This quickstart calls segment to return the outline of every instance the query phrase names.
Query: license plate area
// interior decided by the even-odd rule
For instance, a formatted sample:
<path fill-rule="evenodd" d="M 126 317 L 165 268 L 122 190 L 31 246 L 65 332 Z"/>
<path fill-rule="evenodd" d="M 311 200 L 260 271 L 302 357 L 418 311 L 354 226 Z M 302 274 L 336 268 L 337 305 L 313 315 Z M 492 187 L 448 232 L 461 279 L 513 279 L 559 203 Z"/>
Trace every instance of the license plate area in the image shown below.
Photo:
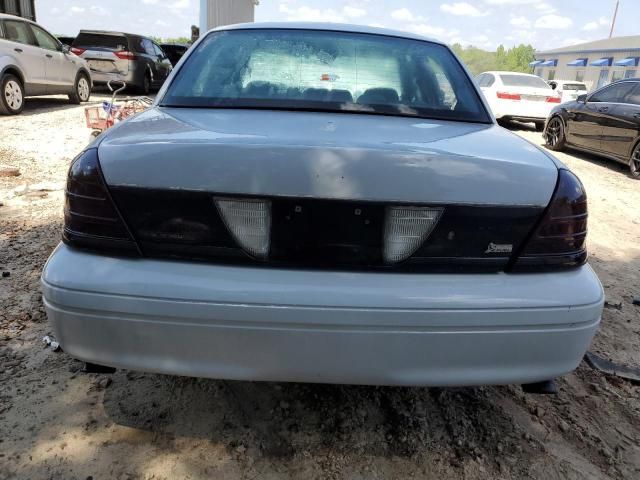
<path fill-rule="evenodd" d="M 117 69 L 114 62 L 106 60 L 88 60 L 89 67 L 92 71 L 109 73 L 117 71 Z"/>
<path fill-rule="evenodd" d="M 522 100 L 530 101 L 535 102 L 542 102 L 546 101 L 547 97 L 546 96 L 532 95 L 521 95 Z"/>
<path fill-rule="evenodd" d="M 383 237 L 385 207 L 381 204 L 361 202 L 348 202 L 324 200 L 275 199 L 272 204 L 272 223 L 271 252 L 270 256 L 271 260 L 329 267 L 339 265 L 380 265 L 382 261 Z"/>

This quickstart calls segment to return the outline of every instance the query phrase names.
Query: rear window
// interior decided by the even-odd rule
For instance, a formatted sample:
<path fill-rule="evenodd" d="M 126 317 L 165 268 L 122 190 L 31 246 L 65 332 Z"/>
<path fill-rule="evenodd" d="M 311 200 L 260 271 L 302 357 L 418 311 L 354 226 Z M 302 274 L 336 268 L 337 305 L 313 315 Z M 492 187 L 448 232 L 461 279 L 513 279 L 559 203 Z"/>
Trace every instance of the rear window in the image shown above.
<path fill-rule="evenodd" d="M 572 84 L 564 84 L 561 88 L 565 91 L 570 91 L 587 90 L 586 85 L 584 84 L 570 83 Z"/>
<path fill-rule="evenodd" d="M 430 42 L 375 35 L 307 30 L 249 30 L 219 31 L 208 35 L 191 55 L 170 86 L 162 102 L 165 106 L 196 107 L 256 108 L 299 109 L 325 111 L 343 111 L 486 122 L 491 121 L 469 78 L 447 48 Z"/>
<path fill-rule="evenodd" d="M 503 74 L 499 76 L 505 86 L 524 87 L 531 87 L 536 88 L 551 89 L 551 87 L 542 79 L 540 77 L 523 75 L 507 74 Z"/>
<path fill-rule="evenodd" d="M 93 47 L 104 48 L 117 51 L 129 50 L 128 40 L 125 36 L 108 34 L 86 33 L 81 33 L 76 38 L 73 43 L 73 47 L 80 47 L 87 48 Z"/>

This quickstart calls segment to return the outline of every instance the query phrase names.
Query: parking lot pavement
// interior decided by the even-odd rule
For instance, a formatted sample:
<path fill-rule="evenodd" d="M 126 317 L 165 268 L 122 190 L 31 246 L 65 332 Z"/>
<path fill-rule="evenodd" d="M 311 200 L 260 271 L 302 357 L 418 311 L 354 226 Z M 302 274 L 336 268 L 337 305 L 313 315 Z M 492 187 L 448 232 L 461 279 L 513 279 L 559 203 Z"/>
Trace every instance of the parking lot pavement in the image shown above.
<path fill-rule="evenodd" d="M 112 376 L 82 373 L 78 362 L 41 344 L 42 337 L 50 333 L 39 294 L 39 273 L 61 234 L 64 179 L 70 161 L 88 142 L 82 107 L 70 105 L 62 98 L 29 100 L 24 114 L 18 117 L 0 117 L 0 168 L 17 167 L 22 175 L 0 178 L 0 272 L 0 331 L 0 478 L 274 478 L 358 478 L 519 479 L 524 477 L 546 479 L 633 478 L 640 476 L 640 387 L 582 366 L 558 382 L 559 395 L 547 397 L 524 395 L 518 386 L 450 389 L 388 388 L 212 381 L 119 371 Z M 626 168 L 591 156 L 561 153 L 557 156 L 579 175 L 587 189 L 590 205 L 590 262 L 603 281 L 609 303 L 592 350 L 617 362 L 640 367 L 640 308 L 631 303 L 640 293 L 640 182 L 629 177 Z M 543 143 L 540 134 L 520 124 L 508 127 L 536 145 Z"/>

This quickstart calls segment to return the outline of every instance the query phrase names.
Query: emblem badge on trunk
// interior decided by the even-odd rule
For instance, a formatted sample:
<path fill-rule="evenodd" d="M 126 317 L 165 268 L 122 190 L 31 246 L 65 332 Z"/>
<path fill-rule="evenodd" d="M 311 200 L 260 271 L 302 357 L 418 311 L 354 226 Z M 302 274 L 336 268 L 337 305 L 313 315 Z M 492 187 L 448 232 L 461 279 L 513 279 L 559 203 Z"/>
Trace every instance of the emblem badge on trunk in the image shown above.
<path fill-rule="evenodd" d="M 488 246 L 487 251 L 486 249 L 485 254 L 494 253 L 512 253 L 513 248 L 513 244 L 500 244 L 490 243 Z"/>

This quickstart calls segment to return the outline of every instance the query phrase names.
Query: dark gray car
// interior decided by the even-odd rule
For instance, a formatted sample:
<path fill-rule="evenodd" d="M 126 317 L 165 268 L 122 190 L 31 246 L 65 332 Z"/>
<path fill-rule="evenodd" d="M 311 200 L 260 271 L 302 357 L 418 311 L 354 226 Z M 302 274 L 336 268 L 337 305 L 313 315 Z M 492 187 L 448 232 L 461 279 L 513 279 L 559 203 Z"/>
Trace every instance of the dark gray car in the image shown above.
<path fill-rule="evenodd" d="M 151 88 L 160 88 L 173 68 L 170 61 L 165 53 L 152 39 L 138 35 L 119 32 L 97 31 L 82 30 L 73 42 L 72 49 L 74 53 L 87 61 L 91 70 L 95 85 L 105 84 L 112 80 L 123 81 L 143 94 L 148 94 Z"/>

